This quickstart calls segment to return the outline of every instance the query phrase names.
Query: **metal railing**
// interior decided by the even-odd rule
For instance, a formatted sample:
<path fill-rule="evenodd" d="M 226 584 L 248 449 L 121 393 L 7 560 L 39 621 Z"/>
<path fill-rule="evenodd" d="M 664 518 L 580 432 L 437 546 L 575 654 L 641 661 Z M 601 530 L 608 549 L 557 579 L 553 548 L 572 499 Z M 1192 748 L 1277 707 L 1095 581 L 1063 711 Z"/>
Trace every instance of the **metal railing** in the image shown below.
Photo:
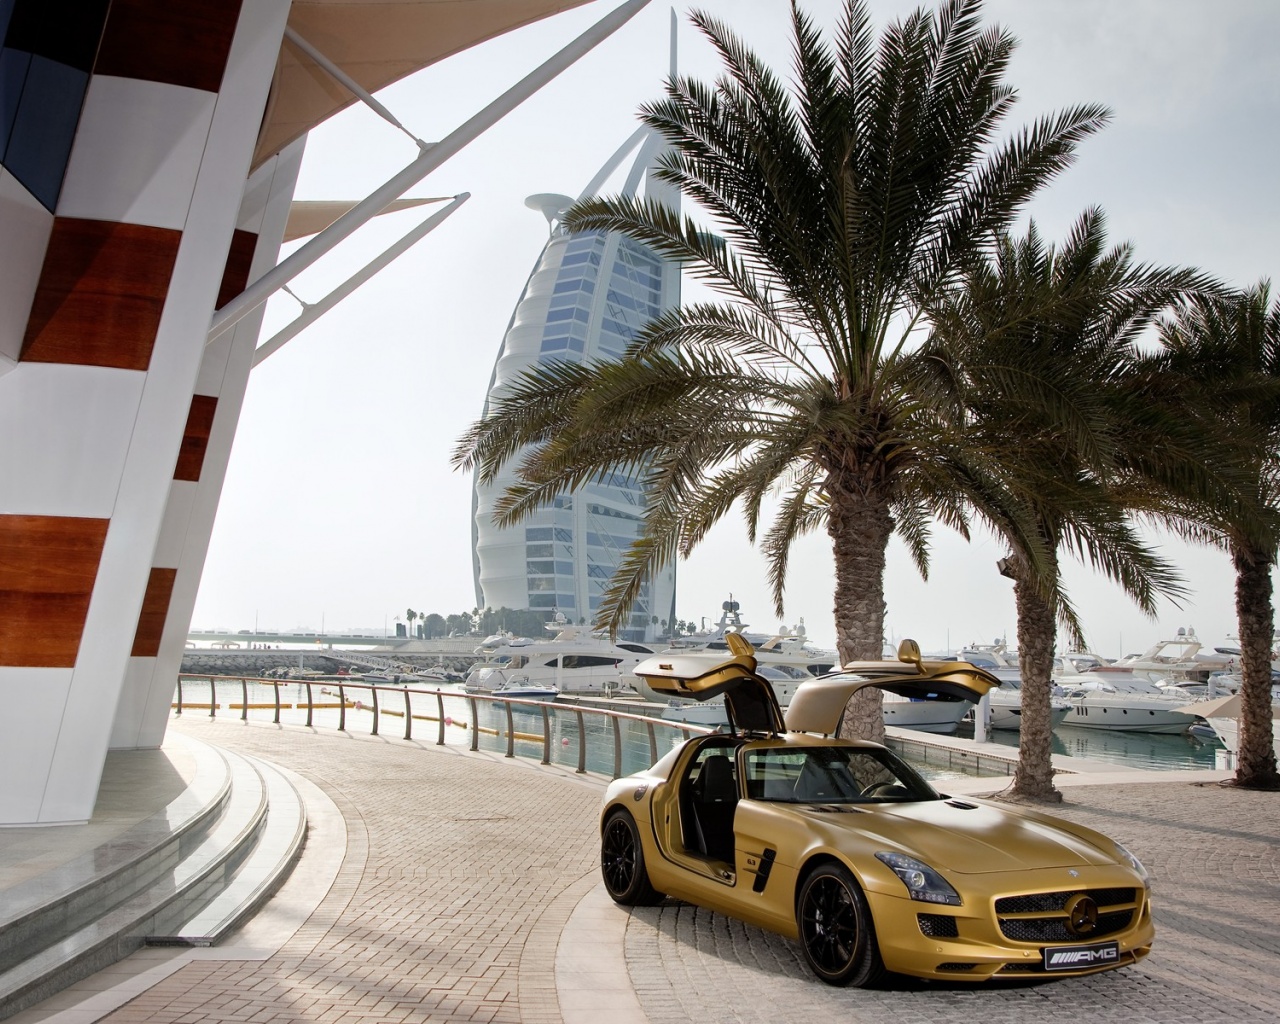
<path fill-rule="evenodd" d="M 173 709 L 176 716 L 190 709 L 207 709 L 210 717 L 216 717 L 220 707 L 218 688 L 239 684 L 241 703 L 227 703 L 228 710 L 239 710 L 239 720 L 249 721 L 250 711 L 270 712 L 273 724 L 282 724 L 282 712 L 305 713 L 305 727 L 317 728 L 317 711 L 337 711 L 337 731 L 348 731 L 348 711 L 371 712 L 370 735 L 379 735 L 384 716 L 403 720 L 403 739 L 413 740 L 414 721 L 436 723 L 436 745 L 446 745 L 449 726 L 468 732 L 470 750 L 479 751 L 482 736 L 492 737 L 500 746 L 505 740 L 505 757 L 518 757 L 518 744 L 541 744 L 541 764 L 552 764 L 553 730 L 571 722 L 578 741 L 574 745 L 566 735 L 561 741 L 564 746 L 576 745 L 576 773 L 588 772 L 589 723 L 606 723 L 612 747 L 611 756 L 597 757 L 597 764 L 611 764 L 611 778 L 629 774 L 624 771 L 624 729 L 633 742 L 641 735 L 647 743 L 648 765 L 659 759 L 659 730 L 672 739 L 708 734 L 715 729 L 606 708 L 441 689 L 342 681 L 180 674 Z M 537 716 L 542 727 L 538 733 L 517 728 L 516 714 Z M 250 701 L 250 686 L 271 688 L 270 700 Z M 449 715 L 446 702 L 468 709 L 469 721 Z M 281 687 L 305 689 L 305 697 L 281 699 Z M 493 724 L 481 724 L 482 708 L 496 713 Z M 194 700 L 207 686 L 208 702 Z"/>

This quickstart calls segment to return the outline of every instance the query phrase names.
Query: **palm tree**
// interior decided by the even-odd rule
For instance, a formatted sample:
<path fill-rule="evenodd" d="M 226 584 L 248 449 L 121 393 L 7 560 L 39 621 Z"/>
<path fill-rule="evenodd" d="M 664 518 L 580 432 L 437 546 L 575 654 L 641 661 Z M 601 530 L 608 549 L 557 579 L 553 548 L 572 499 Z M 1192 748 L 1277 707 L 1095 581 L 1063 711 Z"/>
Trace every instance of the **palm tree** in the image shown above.
<path fill-rule="evenodd" d="M 1276 564 L 1280 532 L 1280 479 L 1276 478 L 1280 448 L 1280 300 L 1271 303 L 1269 282 L 1261 281 L 1253 287 L 1223 296 L 1199 296 L 1160 326 L 1165 350 L 1153 359 L 1158 368 L 1178 382 L 1186 416 L 1238 448 L 1248 468 L 1248 495 L 1242 511 L 1221 503 L 1200 503 L 1188 516 L 1204 528 L 1199 536 L 1229 552 L 1236 574 L 1236 601 L 1242 668 L 1240 746 L 1235 783 L 1252 788 L 1280 788 L 1273 738 L 1271 683 L 1271 651 L 1274 627 L 1271 573 Z"/>
<path fill-rule="evenodd" d="M 711 216 L 711 229 L 647 199 L 593 199 L 577 205 L 564 218 L 568 229 L 620 231 L 681 264 L 727 301 L 692 304 L 652 321 L 617 363 L 545 365 L 524 375 L 461 440 L 454 461 L 489 481 L 507 460 L 520 456 L 520 479 L 496 506 L 496 521 L 507 526 L 567 489 L 614 470 L 645 474 L 650 489 L 644 529 L 614 574 L 599 613 L 603 625 L 616 629 L 649 573 L 688 552 L 739 502 L 754 541 L 769 496 L 782 492 L 762 544 L 779 617 L 791 543 L 802 534 L 824 527 L 834 548 L 836 640 L 844 660 L 881 657 L 886 547 L 896 529 L 924 571 L 931 518 L 966 529 L 965 502 L 998 506 L 1002 499 L 932 407 L 912 390 L 918 362 L 910 350 L 923 309 L 1044 184 L 1070 164 L 1078 142 L 1102 126 L 1110 115 L 1101 107 L 1080 105 L 998 139 L 1016 95 L 1002 80 L 1015 42 L 1007 32 L 980 25 L 980 0 L 946 0 L 936 12 L 920 9 L 874 38 L 868 0 L 848 0 L 830 44 L 793 2 L 794 84 L 789 88 L 723 24 L 700 12 L 691 17 L 719 52 L 726 73 L 711 86 L 684 77 L 668 81 L 665 99 L 642 107 L 641 119 L 670 146 L 658 174 Z M 883 735 L 877 694 L 857 702 L 847 725 L 860 735 Z M 992 506 L 990 513 L 1016 532 L 1017 512 Z"/>
<path fill-rule="evenodd" d="M 940 398 L 955 396 L 957 417 L 967 424 L 969 446 L 990 454 L 1011 499 L 1028 506 L 1044 555 L 1039 560 L 1022 548 L 1018 535 L 1005 534 L 1012 551 L 999 568 L 1014 580 L 1022 688 L 1019 762 L 1010 791 L 1013 796 L 1042 800 L 1061 799 L 1052 782 L 1050 704 L 1055 632 L 1059 624 L 1073 642 L 1083 642 L 1081 623 L 1063 588 L 1058 561 L 1061 550 L 1080 556 L 1121 585 L 1147 614 L 1154 614 L 1158 595 L 1178 597 L 1183 592 L 1171 567 L 1152 553 L 1131 520 L 1131 511 L 1158 517 L 1172 511 L 1168 494 L 1156 481 L 1177 479 L 1185 489 L 1205 475 L 1201 449 L 1172 441 L 1188 433 L 1185 419 L 1166 406 L 1152 405 L 1139 389 L 1127 385 L 1136 354 L 1134 343 L 1161 310 L 1206 281 L 1193 271 L 1135 265 L 1129 244 L 1106 249 L 1105 217 L 1099 209 L 1089 209 L 1079 219 L 1060 248 L 1045 245 L 1033 221 L 1024 239 L 1001 237 L 991 258 L 975 262 L 962 282 L 928 310 L 934 333 L 924 352 Z"/>

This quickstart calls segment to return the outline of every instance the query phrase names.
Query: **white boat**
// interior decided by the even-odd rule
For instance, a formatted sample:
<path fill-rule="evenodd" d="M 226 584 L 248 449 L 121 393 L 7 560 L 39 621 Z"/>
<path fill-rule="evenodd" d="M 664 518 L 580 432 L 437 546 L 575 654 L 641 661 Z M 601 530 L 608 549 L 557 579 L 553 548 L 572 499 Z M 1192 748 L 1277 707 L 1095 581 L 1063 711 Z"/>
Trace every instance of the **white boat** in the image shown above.
<path fill-rule="evenodd" d="M 1237 656 L 1219 648 L 1207 653 L 1196 635 L 1194 629 L 1179 627 L 1173 639 L 1160 641 L 1140 655 L 1132 655 L 1094 671 L 1105 673 L 1109 671 L 1128 671 L 1156 682 L 1176 685 L 1180 683 L 1205 683 L 1211 673 L 1231 669 Z"/>
<path fill-rule="evenodd" d="M 1022 687 L 1020 667 L 1000 641 L 992 646 L 972 646 L 961 650 L 956 657 L 986 670 L 1000 679 L 1000 687 L 988 692 L 989 728 L 1004 731 L 1020 731 L 1022 712 Z M 1050 695 L 1050 729 L 1055 728 L 1063 722 L 1070 712 L 1071 704 L 1056 692 Z"/>
<path fill-rule="evenodd" d="M 1192 719 L 1182 711 L 1191 703 L 1185 696 L 1163 690 L 1143 675 L 1114 668 L 1108 670 L 1061 676 L 1059 681 L 1072 708 L 1062 723 L 1067 726 L 1107 730 L 1166 734 L 1179 734 L 1186 731 Z"/>
<path fill-rule="evenodd" d="M 657 646 L 628 641 L 613 642 L 607 637 L 580 630 L 575 626 L 561 621 L 548 626 L 557 630 L 555 637 L 540 640 L 499 635 L 488 639 L 475 651 L 487 660 L 471 668 L 463 685 L 467 692 L 495 692 L 501 687 L 517 682 L 548 687 L 567 694 L 605 695 L 623 690 L 634 678 L 630 671 L 640 661 L 657 653 Z"/>
<path fill-rule="evenodd" d="M 553 701 L 559 696 L 560 692 L 555 686 L 535 683 L 513 677 L 491 691 L 491 696 L 504 698 L 546 701 Z"/>

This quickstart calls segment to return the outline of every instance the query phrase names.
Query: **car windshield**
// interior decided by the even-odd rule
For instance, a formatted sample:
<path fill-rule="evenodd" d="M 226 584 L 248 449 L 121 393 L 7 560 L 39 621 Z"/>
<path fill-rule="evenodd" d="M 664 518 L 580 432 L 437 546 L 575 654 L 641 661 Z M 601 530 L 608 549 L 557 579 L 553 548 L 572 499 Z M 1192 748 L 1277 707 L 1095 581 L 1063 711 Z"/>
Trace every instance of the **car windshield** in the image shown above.
<path fill-rule="evenodd" d="M 766 801 L 796 803 L 866 803 L 940 799 L 939 794 L 907 764 L 887 749 L 870 747 L 821 746 L 809 748 L 782 747 L 751 750 L 745 756 L 747 798 Z"/>

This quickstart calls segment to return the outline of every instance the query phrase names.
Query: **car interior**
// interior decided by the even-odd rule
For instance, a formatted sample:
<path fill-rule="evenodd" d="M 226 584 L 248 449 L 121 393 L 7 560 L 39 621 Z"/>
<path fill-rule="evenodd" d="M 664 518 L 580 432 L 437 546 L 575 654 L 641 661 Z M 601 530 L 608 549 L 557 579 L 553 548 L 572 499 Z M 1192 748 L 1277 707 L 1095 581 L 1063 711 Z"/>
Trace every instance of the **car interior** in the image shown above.
<path fill-rule="evenodd" d="M 733 820 L 738 800 L 738 793 L 734 761 L 735 745 L 712 745 L 705 748 L 693 759 L 681 789 L 681 822 L 683 843 L 687 851 L 714 859 L 734 862 Z"/>

